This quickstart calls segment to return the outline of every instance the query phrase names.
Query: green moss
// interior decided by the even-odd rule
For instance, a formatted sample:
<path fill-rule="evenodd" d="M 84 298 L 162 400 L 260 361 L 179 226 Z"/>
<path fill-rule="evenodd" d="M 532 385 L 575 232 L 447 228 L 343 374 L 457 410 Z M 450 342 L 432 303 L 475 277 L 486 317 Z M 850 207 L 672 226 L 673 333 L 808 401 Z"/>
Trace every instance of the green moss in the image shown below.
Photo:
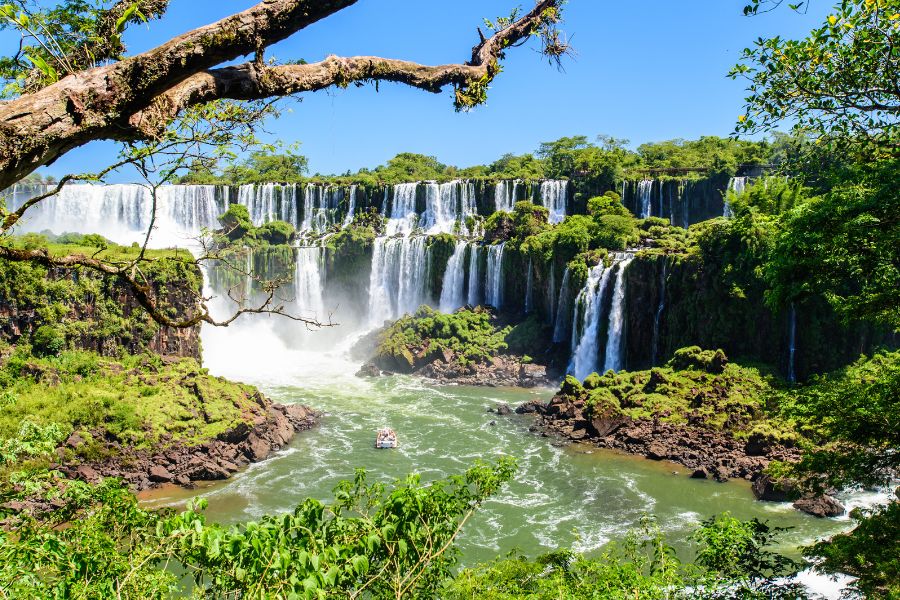
<path fill-rule="evenodd" d="M 392 325 L 382 334 L 376 353 L 376 360 L 388 367 L 407 372 L 441 357 L 445 351 L 451 353 L 460 364 L 485 361 L 509 348 L 506 339 L 511 327 L 499 327 L 494 324 L 490 312 L 480 307 L 473 309 L 462 309 L 450 315 L 440 313 L 427 306 L 422 306 L 412 315 L 405 316 Z"/>
<path fill-rule="evenodd" d="M 34 357 L 24 347 L 15 351 L 0 370 L 0 385 L 9 401 L 0 415 L 0 438 L 13 438 L 25 418 L 39 426 L 57 424 L 66 435 L 74 431 L 98 431 L 130 446 L 147 447 L 169 441 L 200 444 L 230 430 L 249 417 L 255 404 L 255 388 L 212 377 L 192 359 L 166 364 L 152 356 L 128 357 L 117 360 L 102 358 L 93 353 L 66 351 L 55 357 Z"/>
<path fill-rule="evenodd" d="M 593 373 L 582 384 L 570 376 L 562 386 L 560 394 L 584 400 L 590 415 L 624 414 L 634 419 L 659 419 L 665 422 L 694 425 L 728 432 L 737 437 L 745 437 L 755 432 L 765 434 L 781 441 L 793 439 L 795 435 L 788 424 L 777 416 L 777 398 L 782 385 L 776 378 L 755 368 L 725 363 L 719 368 L 722 351 L 703 351 L 698 348 L 687 348 L 675 354 L 683 358 L 670 362 L 667 366 L 646 371 Z"/>

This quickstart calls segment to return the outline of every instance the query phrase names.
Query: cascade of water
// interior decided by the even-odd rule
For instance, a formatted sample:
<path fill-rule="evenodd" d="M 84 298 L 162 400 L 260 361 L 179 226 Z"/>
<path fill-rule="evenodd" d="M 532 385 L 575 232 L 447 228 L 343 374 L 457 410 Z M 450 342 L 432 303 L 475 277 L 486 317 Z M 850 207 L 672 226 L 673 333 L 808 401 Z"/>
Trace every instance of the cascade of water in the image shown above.
<path fill-rule="evenodd" d="M 641 218 L 649 218 L 652 214 L 651 199 L 651 195 L 653 184 L 653 179 L 645 179 L 638 182 L 638 195 L 641 205 Z"/>
<path fill-rule="evenodd" d="M 729 181 L 728 187 L 725 196 L 724 203 L 723 216 L 727 218 L 734 218 L 734 213 L 729 198 L 729 191 L 736 196 L 740 196 L 745 191 L 747 179 L 746 177 L 732 177 Z"/>
<path fill-rule="evenodd" d="M 794 304 L 792 302 L 789 312 L 789 349 L 788 372 L 788 381 L 792 383 L 796 382 L 795 360 L 796 348 L 796 309 Z"/>
<path fill-rule="evenodd" d="M 684 229 L 688 229 L 690 224 L 690 192 L 689 192 L 691 185 L 687 180 L 682 180 L 680 188 L 680 195 L 682 203 L 682 225 Z"/>
<path fill-rule="evenodd" d="M 303 220 L 299 228 L 300 232 L 321 235 L 331 227 L 333 215 L 343 195 L 343 189 L 339 187 L 318 185 L 310 183 L 304 188 L 304 201 Z"/>
<path fill-rule="evenodd" d="M 386 320 L 395 319 L 404 314 L 413 312 L 425 302 L 426 258 L 425 236 L 393 238 L 381 237 L 375 239 L 369 290 L 369 318 L 371 326 L 379 326 Z"/>
<path fill-rule="evenodd" d="M 422 227 L 428 234 L 449 233 L 456 233 L 458 228 L 458 232 L 464 235 L 468 234 L 466 223 L 467 217 L 477 215 L 477 210 L 474 198 L 474 184 L 466 181 L 453 181 L 444 184 L 426 183 L 426 209 L 422 217 Z"/>
<path fill-rule="evenodd" d="M 542 181 L 540 191 L 542 205 L 549 209 L 549 222 L 554 224 L 562 221 L 566 215 L 568 181 L 559 180 Z"/>
<path fill-rule="evenodd" d="M 348 210 L 342 225 L 344 227 L 350 226 L 354 218 L 356 205 L 356 198 L 358 186 L 354 184 L 349 187 L 349 191 Z"/>
<path fill-rule="evenodd" d="M 553 343 L 559 343 L 563 341 L 567 333 L 566 326 L 569 322 L 566 318 L 569 308 L 569 299 L 570 271 L 567 266 L 564 273 L 557 303 L 554 328 Z"/>
<path fill-rule="evenodd" d="M 294 294 L 297 307 L 301 314 L 315 320 L 321 321 L 325 319 L 324 310 L 324 270 L 322 266 L 324 255 L 322 247 L 301 247 L 296 249 L 296 260 L 294 280 Z"/>
<path fill-rule="evenodd" d="M 525 309 L 526 314 L 531 313 L 533 308 L 532 304 L 533 302 L 532 295 L 533 297 L 533 264 L 531 258 L 529 259 L 526 282 Z"/>
<path fill-rule="evenodd" d="M 551 262 L 549 269 L 550 269 L 549 280 L 549 285 L 547 289 L 547 294 L 546 298 L 547 304 L 547 309 L 548 320 L 551 326 L 554 324 L 553 318 L 554 319 L 556 311 L 556 307 L 555 303 L 556 299 L 556 271 L 555 267 Z"/>
<path fill-rule="evenodd" d="M 584 380 L 588 375 L 597 370 L 599 346 L 599 327 L 603 302 L 610 275 L 613 270 L 602 263 L 591 269 L 584 287 L 578 294 L 575 304 L 575 315 L 573 319 L 573 352 L 568 371 L 580 380 Z M 580 330 L 578 320 L 580 311 L 582 315 Z"/>
<path fill-rule="evenodd" d="M 505 242 L 500 244 L 489 246 L 487 250 L 487 263 L 486 270 L 485 299 L 487 304 L 498 309 L 502 307 L 503 297 L 503 258 Z"/>
<path fill-rule="evenodd" d="M 654 321 L 652 339 L 651 366 L 657 366 L 660 328 L 661 317 L 665 307 L 666 278 L 667 276 L 667 261 L 663 257 L 662 264 L 662 270 L 659 289 L 659 302 L 654 317 Z"/>
<path fill-rule="evenodd" d="M 443 280 L 443 284 L 439 304 L 440 312 L 451 313 L 466 304 L 466 291 L 464 286 L 465 272 L 465 255 L 468 243 L 464 241 L 457 241 L 454 252 L 448 261 Z"/>
<path fill-rule="evenodd" d="M 393 186 L 393 201 L 386 230 L 388 236 L 393 236 L 398 234 L 409 235 L 415 227 L 417 222 L 416 199 L 417 183 L 404 183 Z"/>
<path fill-rule="evenodd" d="M 626 292 L 626 270 L 634 256 L 630 254 L 617 254 L 616 261 L 618 267 L 616 281 L 614 287 L 608 329 L 604 371 L 612 370 L 618 371 L 624 368 L 624 340 L 625 318 L 624 311 Z"/>
<path fill-rule="evenodd" d="M 216 187 L 211 185 L 173 185 L 158 188 L 157 206 L 165 213 L 163 225 L 173 225 L 181 232 L 199 233 L 204 228 L 211 229 L 218 226 L 218 217 L 220 210 L 216 200 Z M 139 208 L 132 206 L 131 211 L 140 212 Z"/>
<path fill-rule="evenodd" d="M 474 306 L 478 306 L 481 302 L 481 284 L 479 254 L 480 256 L 480 246 L 471 243 L 469 253 L 469 276 L 467 300 L 467 304 Z"/>
<path fill-rule="evenodd" d="M 500 180 L 495 187 L 495 209 L 498 211 L 512 212 L 516 201 L 519 187 L 524 183 L 520 180 Z"/>

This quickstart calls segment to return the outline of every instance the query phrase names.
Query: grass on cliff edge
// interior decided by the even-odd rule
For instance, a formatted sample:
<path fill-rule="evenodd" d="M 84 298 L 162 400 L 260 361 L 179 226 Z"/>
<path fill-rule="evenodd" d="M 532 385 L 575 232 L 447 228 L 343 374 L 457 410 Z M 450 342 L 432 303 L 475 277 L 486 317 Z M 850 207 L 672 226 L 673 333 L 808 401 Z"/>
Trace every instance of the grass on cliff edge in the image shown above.
<path fill-rule="evenodd" d="M 167 364 L 153 355 L 129 356 L 119 359 L 109 359 L 90 352 L 66 351 L 55 357 L 34 357 L 26 347 L 6 349 L 0 370 L 0 438 L 13 439 L 26 419 L 41 427 L 56 423 L 64 434 L 95 431 L 106 432 L 123 444 L 136 447 L 148 447 L 171 441 L 192 445 L 205 442 L 251 418 L 257 405 L 253 397 L 258 393 L 255 388 L 211 376 L 191 358 Z"/>

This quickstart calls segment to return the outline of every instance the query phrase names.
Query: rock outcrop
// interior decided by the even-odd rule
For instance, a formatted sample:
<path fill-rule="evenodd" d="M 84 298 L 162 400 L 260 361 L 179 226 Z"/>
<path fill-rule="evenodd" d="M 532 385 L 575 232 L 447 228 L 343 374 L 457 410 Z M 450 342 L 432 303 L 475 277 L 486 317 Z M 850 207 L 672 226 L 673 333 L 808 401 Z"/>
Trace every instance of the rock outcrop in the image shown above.
<path fill-rule="evenodd" d="M 136 492 L 166 484 L 176 484 L 189 487 L 200 481 L 225 480 L 248 464 L 263 461 L 287 445 L 296 433 L 310 429 L 317 423 L 319 415 L 307 407 L 300 405 L 281 405 L 272 403 L 260 394 L 258 398 L 259 410 L 230 430 L 207 442 L 196 445 L 181 443 L 161 443 L 157 448 L 146 450 L 124 446 L 113 440 L 104 441 L 104 450 L 107 457 L 103 459 L 58 465 L 59 470 L 69 477 L 94 482 L 103 477 L 122 477 Z M 78 434 L 72 434 L 64 446 L 76 450 L 84 442 Z"/>

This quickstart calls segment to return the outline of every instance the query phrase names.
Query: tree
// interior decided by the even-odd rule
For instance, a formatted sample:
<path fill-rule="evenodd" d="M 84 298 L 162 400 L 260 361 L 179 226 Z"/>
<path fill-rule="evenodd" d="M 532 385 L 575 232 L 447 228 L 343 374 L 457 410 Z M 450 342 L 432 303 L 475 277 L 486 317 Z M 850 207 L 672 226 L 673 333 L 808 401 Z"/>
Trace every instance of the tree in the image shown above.
<path fill-rule="evenodd" d="M 109 8 L 96 9 L 89 3 L 69 1 L 49 11 L 30 11 L 24 0 L 2 6 L 2 18 L 22 32 L 22 52 L 3 63 L 1 74 L 5 76 L 12 99 L 0 104 L 0 189 L 5 188 L 42 165 L 46 165 L 76 147 L 101 138 L 125 141 L 158 139 L 182 110 L 218 99 L 256 100 L 375 81 L 393 81 L 436 93 L 451 84 L 455 89 L 454 104 L 459 111 L 481 104 L 507 50 L 534 36 L 541 38 L 543 54 L 557 60 L 569 50 L 557 30 L 562 0 L 538 0 L 530 12 L 498 20 L 490 37 L 481 35 L 468 63 L 428 66 L 402 60 L 368 56 L 348 57 L 331 56 L 317 63 L 271 65 L 263 58 L 267 47 L 354 4 L 356 0 L 269 0 L 207 26 L 190 31 L 142 54 L 125 57 L 120 35 L 131 22 L 163 16 L 168 0 L 118 1 Z M 218 66 L 254 52 L 254 61 L 223 67 Z M 25 58 L 40 72 L 35 77 L 21 58 Z"/>
<path fill-rule="evenodd" d="M 873 156 L 900 156 L 900 87 L 897 82 L 900 71 L 900 0 L 842 0 L 821 26 L 803 40 L 786 40 L 779 37 L 758 40 L 755 47 L 745 50 L 741 62 L 731 72 L 731 78 L 745 77 L 749 83 L 744 114 L 739 117 L 737 133 L 754 133 L 767 130 L 784 121 L 792 122 L 795 129 L 808 131 L 825 141 L 855 148 Z M 755 12 L 761 4 L 757 0 L 746 12 Z"/>

